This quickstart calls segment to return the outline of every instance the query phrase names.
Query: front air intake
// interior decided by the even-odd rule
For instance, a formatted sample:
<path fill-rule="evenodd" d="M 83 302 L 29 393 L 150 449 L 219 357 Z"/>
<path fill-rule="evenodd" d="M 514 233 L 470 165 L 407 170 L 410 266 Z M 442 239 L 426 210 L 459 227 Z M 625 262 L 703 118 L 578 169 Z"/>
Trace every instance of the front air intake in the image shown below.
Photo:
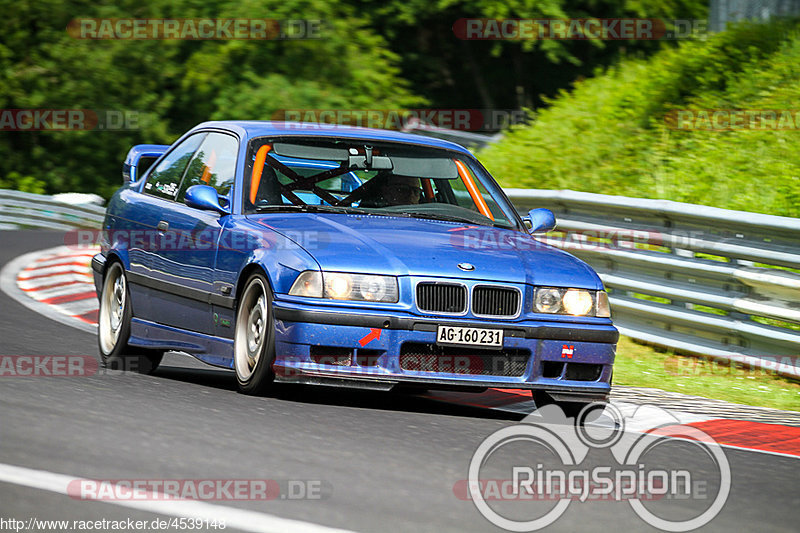
<path fill-rule="evenodd" d="M 466 312 L 467 304 L 467 290 L 465 286 L 457 284 L 428 282 L 418 283 L 416 290 L 416 297 L 417 307 L 424 312 L 455 314 L 461 314 Z"/>
<path fill-rule="evenodd" d="M 494 317 L 511 317 L 517 315 L 519 310 L 520 296 L 520 292 L 514 288 L 487 286 L 478 286 L 473 289 L 472 313 L 476 315 Z"/>

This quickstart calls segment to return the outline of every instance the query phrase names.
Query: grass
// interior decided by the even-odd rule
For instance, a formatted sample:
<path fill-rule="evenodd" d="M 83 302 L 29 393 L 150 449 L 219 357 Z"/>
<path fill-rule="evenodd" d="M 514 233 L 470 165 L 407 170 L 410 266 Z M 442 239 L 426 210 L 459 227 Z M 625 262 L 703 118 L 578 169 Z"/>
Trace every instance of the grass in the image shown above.
<path fill-rule="evenodd" d="M 575 82 L 571 90 L 562 92 L 532 114 L 530 123 L 512 127 L 502 139 L 478 152 L 479 159 L 504 187 L 575 190 L 632 197 L 654 198 L 800 218 L 800 123 L 784 129 L 763 128 L 726 130 L 678 129 L 669 119 L 678 110 L 776 110 L 798 114 L 800 92 L 800 20 L 778 19 L 767 24 L 740 24 L 701 40 L 690 40 L 668 45 L 651 57 L 628 57 L 592 77 Z M 726 260 L 717 256 L 705 255 L 708 260 Z"/>
<path fill-rule="evenodd" d="M 657 351 L 651 347 L 637 343 L 627 337 L 620 337 L 614 369 L 614 385 L 648 387 L 749 405 L 796 411 L 800 411 L 800 383 L 786 379 L 763 370 L 743 368 L 692 357 Z"/>

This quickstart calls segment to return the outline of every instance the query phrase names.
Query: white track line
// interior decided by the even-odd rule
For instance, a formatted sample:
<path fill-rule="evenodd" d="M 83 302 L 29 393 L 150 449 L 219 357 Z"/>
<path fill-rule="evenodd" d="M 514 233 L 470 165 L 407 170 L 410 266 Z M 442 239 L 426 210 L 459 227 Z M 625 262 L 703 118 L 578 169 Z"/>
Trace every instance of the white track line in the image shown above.
<path fill-rule="evenodd" d="M 52 306 L 33 299 L 17 285 L 17 274 L 42 256 L 49 254 L 70 253 L 71 249 L 66 246 L 61 246 L 50 249 L 33 252 L 18 257 L 7 263 L 0 273 L 0 289 L 13 299 L 35 312 L 66 325 L 94 334 L 96 333 L 96 326 L 87 323 L 58 311 Z M 86 279 L 86 276 L 81 275 L 78 279 Z M 54 278 L 39 278 L 53 280 Z"/>
<path fill-rule="evenodd" d="M 348 530 L 338 529 L 303 521 L 283 518 L 270 514 L 207 503 L 202 501 L 180 501 L 146 500 L 127 501 L 119 500 L 96 500 L 110 504 L 155 513 L 192 519 L 215 520 L 224 522 L 226 529 L 230 528 L 257 533 L 287 533 L 291 532 L 310 533 L 353 533 Z M 17 485 L 68 495 L 69 482 L 84 478 L 0 463 L 0 481 Z M 102 489 L 98 488 L 98 493 L 104 493 Z M 113 494 L 113 488 L 109 484 L 109 488 Z"/>
<path fill-rule="evenodd" d="M 796 460 L 800 459 L 797 455 L 786 453 L 760 449 L 753 448 L 749 448 L 730 444 L 721 443 L 717 443 L 717 445 L 723 448 L 739 451 L 752 452 L 762 454 L 777 456 L 781 457 L 794 459 Z"/>
<path fill-rule="evenodd" d="M 620 412 L 625 418 L 625 429 L 636 432 L 646 432 L 652 429 L 668 425 L 673 425 L 697 423 L 719 418 L 712 415 L 700 415 L 679 411 L 665 410 L 656 406 L 650 405 L 641 405 L 633 403 L 615 400 L 611 402 Z"/>

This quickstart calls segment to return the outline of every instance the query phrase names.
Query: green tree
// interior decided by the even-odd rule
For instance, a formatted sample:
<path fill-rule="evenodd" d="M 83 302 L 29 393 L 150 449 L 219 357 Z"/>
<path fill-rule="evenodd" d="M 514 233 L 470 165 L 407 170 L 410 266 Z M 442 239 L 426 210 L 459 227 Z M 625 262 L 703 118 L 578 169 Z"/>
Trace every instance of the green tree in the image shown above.
<path fill-rule="evenodd" d="M 0 109 L 83 109 L 129 111 L 138 115 L 138 129 L 127 131 L 84 131 L 0 132 L 0 177 L 15 172 L 44 181 L 48 192 L 87 191 L 108 195 L 119 185 L 121 162 L 131 145 L 142 143 L 169 143 L 189 127 L 212 118 L 268 119 L 282 108 L 403 106 L 422 105 L 426 100 L 414 94 L 401 76 L 396 55 L 386 49 L 386 43 L 352 7 L 318 0 L 258 1 L 219 0 L 201 3 L 190 0 L 158 0 L 145 5 L 129 0 L 107 5 L 84 1 L 45 0 L 29 3 L 0 0 L 3 17 L 0 21 Z M 70 20 L 85 17 L 172 18 L 293 18 L 320 19 L 326 22 L 320 40 L 293 41 L 85 40 L 72 37 L 65 31 Z"/>
<path fill-rule="evenodd" d="M 548 40 L 499 41 L 458 40 L 454 34 L 453 25 L 459 18 L 512 18 L 535 19 L 592 18 L 649 18 L 670 21 L 677 19 L 703 19 L 707 16 L 708 0 L 389 0 L 348 0 L 374 20 L 377 31 L 388 39 L 392 50 L 401 56 L 403 73 L 421 93 L 439 107 L 491 108 L 508 109 L 537 107 L 543 104 L 542 97 L 551 97 L 580 77 L 591 76 L 597 67 L 611 65 L 623 55 L 637 52 L 652 53 L 661 48 L 662 43 L 654 41 L 592 41 Z"/>

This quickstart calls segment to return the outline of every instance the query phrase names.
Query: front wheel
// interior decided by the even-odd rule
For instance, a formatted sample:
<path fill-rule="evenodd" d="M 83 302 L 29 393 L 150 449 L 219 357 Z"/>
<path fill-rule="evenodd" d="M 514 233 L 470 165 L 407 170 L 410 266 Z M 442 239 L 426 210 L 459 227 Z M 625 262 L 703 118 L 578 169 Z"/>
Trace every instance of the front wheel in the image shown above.
<path fill-rule="evenodd" d="M 124 267 L 118 262 L 113 262 L 106 272 L 100 296 L 100 301 L 98 321 L 98 344 L 102 362 L 106 368 L 117 370 L 125 370 L 148 374 L 152 373 L 159 365 L 163 356 L 163 352 L 128 346 L 128 340 L 130 336 L 132 315 L 129 292 Z"/>
<path fill-rule="evenodd" d="M 248 279 L 237 307 L 234 340 L 234 363 L 239 391 L 246 394 L 254 395 L 266 393 L 275 378 L 272 366 L 275 356 L 274 324 L 272 310 L 272 294 L 264 275 L 254 274 Z"/>

